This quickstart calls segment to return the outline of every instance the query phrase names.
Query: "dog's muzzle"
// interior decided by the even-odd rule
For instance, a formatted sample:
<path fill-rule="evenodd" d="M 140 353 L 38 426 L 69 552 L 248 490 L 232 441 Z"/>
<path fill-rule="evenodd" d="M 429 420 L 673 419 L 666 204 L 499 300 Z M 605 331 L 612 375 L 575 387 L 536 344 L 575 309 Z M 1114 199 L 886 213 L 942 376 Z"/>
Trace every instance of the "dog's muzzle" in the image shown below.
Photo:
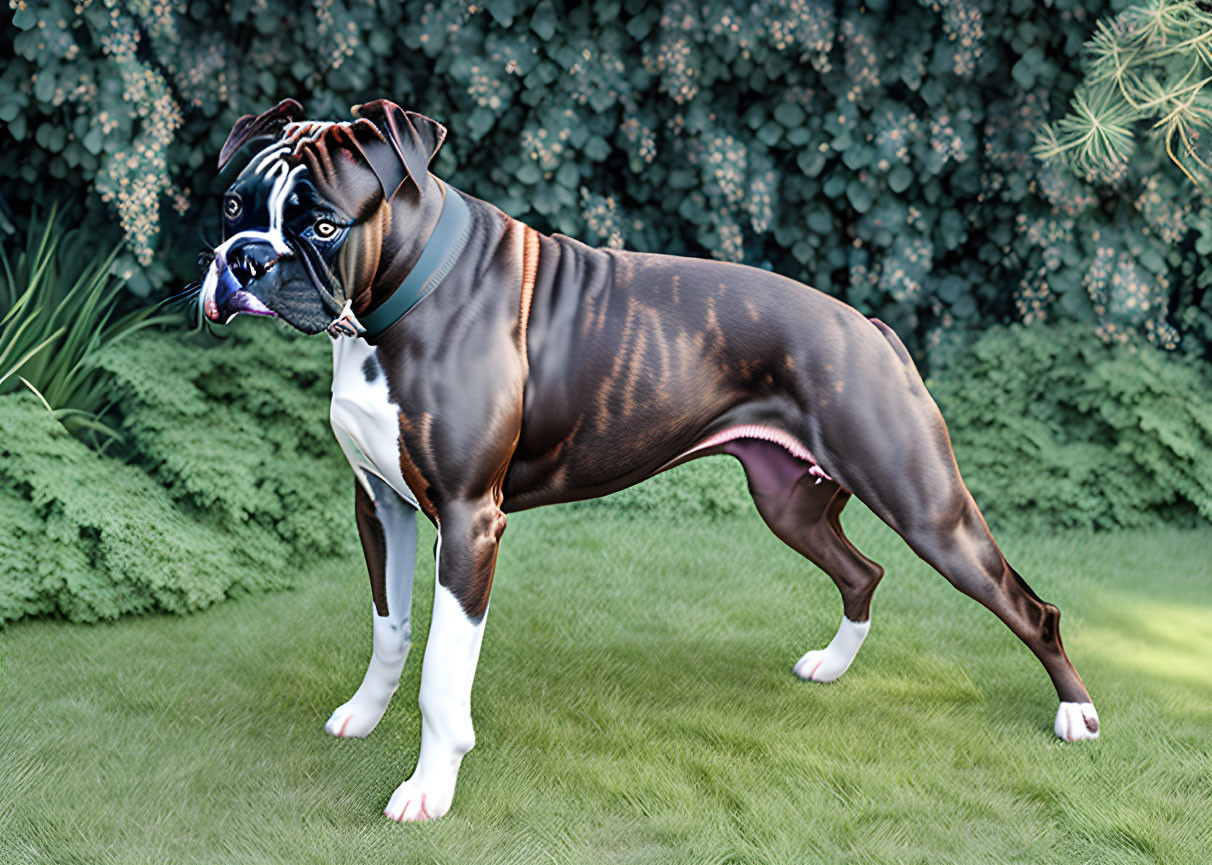
<path fill-rule="evenodd" d="M 258 241 L 240 244 L 216 255 L 205 280 L 202 296 L 204 313 L 210 320 L 227 324 L 236 314 L 243 313 L 268 316 L 276 316 L 248 287 L 253 281 L 261 278 L 277 263 L 280 257 L 270 244 Z"/>

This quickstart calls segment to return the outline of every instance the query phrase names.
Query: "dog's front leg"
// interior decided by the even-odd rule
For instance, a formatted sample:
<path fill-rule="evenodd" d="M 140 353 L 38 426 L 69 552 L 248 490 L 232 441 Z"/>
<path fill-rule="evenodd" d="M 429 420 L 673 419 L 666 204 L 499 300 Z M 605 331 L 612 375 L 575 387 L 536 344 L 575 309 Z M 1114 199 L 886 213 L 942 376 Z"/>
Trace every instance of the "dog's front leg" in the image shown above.
<path fill-rule="evenodd" d="M 363 680 L 353 697 L 334 711 L 324 727 L 332 735 L 350 738 L 364 738 L 376 727 L 397 687 L 411 644 L 410 614 L 417 541 L 415 508 L 378 477 L 366 471 L 363 475 L 370 490 L 357 481 L 355 495 L 356 517 L 372 588 L 372 656 Z"/>
<path fill-rule="evenodd" d="M 438 515 L 437 571 L 432 619 L 423 664 L 419 702 L 423 716 L 420 753 L 414 774 L 394 791 L 384 814 L 400 822 L 432 819 L 443 815 L 450 809 L 461 759 L 474 746 L 475 738 L 470 709 L 471 690 L 482 639 L 498 545 L 507 520 L 491 495 L 478 500 L 453 502 L 441 508 Z"/>

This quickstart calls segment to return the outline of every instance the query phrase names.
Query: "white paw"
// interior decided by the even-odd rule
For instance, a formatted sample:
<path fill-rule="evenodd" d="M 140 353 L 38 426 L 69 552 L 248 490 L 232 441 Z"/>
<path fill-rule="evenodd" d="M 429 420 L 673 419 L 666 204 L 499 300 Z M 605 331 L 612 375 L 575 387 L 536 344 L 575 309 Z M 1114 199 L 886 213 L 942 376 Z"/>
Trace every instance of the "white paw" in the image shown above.
<path fill-rule="evenodd" d="M 1096 739 L 1099 735 L 1099 722 L 1097 713 L 1092 703 L 1060 702 L 1054 725 L 1055 734 L 1061 739 L 1070 742 L 1086 739 Z"/>
<path fill-rule="evenodd" d="M 831 653 L 828 649 L 809 651 L 797 662 L 794 668 L 795 673 L 800 679 L 822 683 L 832 682 L 839 678 L 848 668 L 852 659 L 844 656 L 839 657 L 837 653 Z"/>
<path fill-rule="evenodd" d="M 363 738 L 370 734 L 377 725 L 386 710 L 387 702 L 376 704 L 372 701 L 360 699 L 357 694 L 355 697 L 335 710 L 325 724 L 325 730 L 332 735 L 345 738 Z"/>
<path fill-rule="evenodd" d="M 870 620 L 859 623 L 853 622 L 844 616 L 838 630 L 830 644 L 825 649 L 809 651 L 795 664 L 794 673 L 802 679 L 822 683 L 833 682 L 846 672 L 862 644 L 870 627 Z"/>
<path fill-rule="evenodd" d="M 412 778 L 402 784 L 394 791 L 384 812 L 386 816 L 397 822 L 420 822 L 438 818 L 446 814 L 450 807 L 453 796 L 453 790 L 447 793 L 432 789 L 425 789 L 429 786 Z"/>

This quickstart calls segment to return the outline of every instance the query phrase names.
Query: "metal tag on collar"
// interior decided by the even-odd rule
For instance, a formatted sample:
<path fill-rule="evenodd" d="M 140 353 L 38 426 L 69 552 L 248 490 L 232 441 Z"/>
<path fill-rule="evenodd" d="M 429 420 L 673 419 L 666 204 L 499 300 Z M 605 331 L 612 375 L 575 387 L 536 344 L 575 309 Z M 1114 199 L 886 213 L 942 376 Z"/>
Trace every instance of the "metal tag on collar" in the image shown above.
<path fill-rule="evenodd" d="M 352 300 L 347 299 L 341 313 L 328 326 L 327 331 L 331 337 L 346 336 L 352 338 L 357 338 L 367 330 L 359 321 L 352 310 Z"/>

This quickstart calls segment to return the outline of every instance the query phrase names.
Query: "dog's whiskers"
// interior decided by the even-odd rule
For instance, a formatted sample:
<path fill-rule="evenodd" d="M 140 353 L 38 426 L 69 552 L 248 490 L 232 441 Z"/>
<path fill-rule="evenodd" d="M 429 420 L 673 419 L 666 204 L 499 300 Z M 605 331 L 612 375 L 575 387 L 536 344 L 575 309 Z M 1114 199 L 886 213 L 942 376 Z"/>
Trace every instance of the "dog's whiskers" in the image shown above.
<path fill-rule="evenodd" d="M 202 289 L 203 282 L 200 280 L 189 284 L 180 292 L 160 301 L 158 306 L 161 306 L 172 303 L 183 303 L 188 302 L 196 298 Z"/>

